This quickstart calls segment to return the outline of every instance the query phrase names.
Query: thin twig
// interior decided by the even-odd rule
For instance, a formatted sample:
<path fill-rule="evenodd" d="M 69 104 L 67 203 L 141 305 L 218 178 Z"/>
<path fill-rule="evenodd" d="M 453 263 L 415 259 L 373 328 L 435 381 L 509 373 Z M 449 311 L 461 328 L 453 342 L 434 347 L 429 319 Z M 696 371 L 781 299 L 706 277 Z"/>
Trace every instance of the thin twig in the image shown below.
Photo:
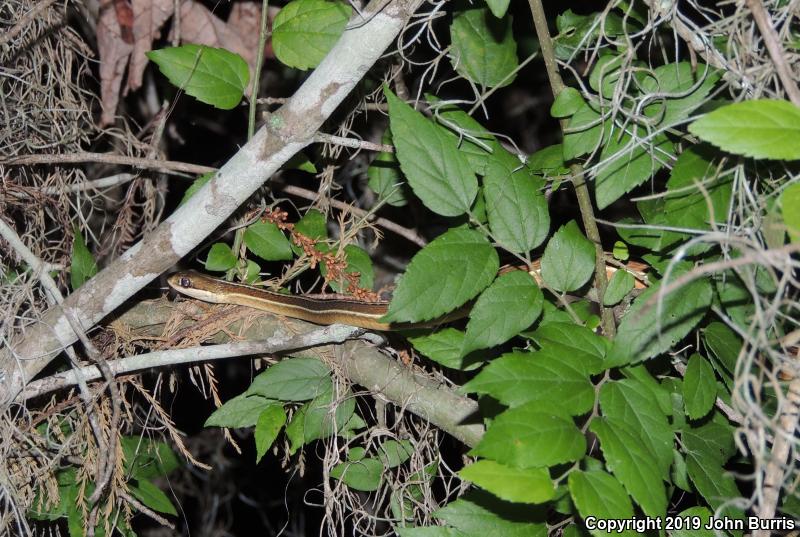
<path fill-rule="evenodd" d="M 792 103 L 796 106 L 800 107 L 800 91 L 784 56 L 780 41 L 774 29 L 769 15 L 760 0 L 745 0 L 746 5 L 750 10 L 762 36 L 768 52 L 783 86 Z"/>
<path fill-rule="evenodd" d="M 260 341 L 246 341 L 190 348 L 156 351 L 112 361 L 107 364 L 111 374 L 117 376 L 151 368 L 205 361 L 210 361 L 234 357 L 283 352 L 316 346 L 343 342 L 349 339 L 361 337 L 364 333 L 363 329 L 342 325 L 331 325 L 308 333 L 289 336 L 279 335 Z M 35 397 L 76 384 L 79 375 L 89 381 L 99 379 L 102 375 L 95 365 L 81 367 L 78 371 L 68 371 L 56 374 L 46 378 L 29 383 L 19 397 L 18 401 L 26 400 Z"/>
<path fill-rule="evenodd" d="M 103 153 L 84 152 L 69 154 L 37 154 L 23 155 L 3 160 L 0 160 L 0 164 L 17 166 L 41 164 L 74 164 L 90 162 L 132 166 L 144 169 L 154 169 L 164 173 L 181 172 L 195 174 L 202 174 L 217 170 L 211 167 L 176 161 L 162 160 L 156 160 L 145 158 Z"/>
<path fill-rule="evenodd" d="M 117 494 L 125 501 L 140 512 L 162 525 L 174 530 L 175 530 L 175 525 L 171 522 L 153 511 L 131 496 L 123 491 L 119 491 Z"/>
<path fill-rule="evenodd" d="M 328 143 L 356 149 L 365 149 L 380 152 L 394 153 L 394 148 L 392 145 L 382 144 L 378 144 L 366 141 L 355 139 L 342 137 L 323 133 L 317 133 L 314 137 L 314 141 L 318 143 Z"/>
<path fill-rule="evenodd" d="M 595 247 L 595 286 L 597 290 L 598 302 L 600 306 L 604 333 L 609 337 L 614 337 L 616 330 L 613 309 L 602 306 L 608 282 L 605 266 L 604 252 L 601 238 L 595 217 L 590 194 L 587 186 L 585 170 L 580 164 L 573 164 L 569 166 L 572 173 L 571 179 L 577 198 L 584 228 L 587 236 L 593 243 Z M 566 88 L 559 72 L 552 40 L 547 26 L 548 22 L 542 5 L 541 0 L 529 0 L 529 5 L 553 95 L 555 98 Z M 560 120 L 562 131 L 566 130 L 567 124 L 566 120 Z"/>
<path fill-rule="evenodd" d="M 399 225 L 385 218 L 372 216 L 368 216 L 368 212 L 364 210 L 334 199 L 326 199 L 327 203 L 336 208 L 343 211 L 348 211 L 357 216 L 362 217 L 367 217 L 368 221 L 386 229 L 400 236 L 421 247 L 427 246 L 427 241 L 414 230 Z M 281 189 L 286 193 L 313 201 L 319 198 L 320 194 L 314 191 L 291 185 L 286 185 Z"/>

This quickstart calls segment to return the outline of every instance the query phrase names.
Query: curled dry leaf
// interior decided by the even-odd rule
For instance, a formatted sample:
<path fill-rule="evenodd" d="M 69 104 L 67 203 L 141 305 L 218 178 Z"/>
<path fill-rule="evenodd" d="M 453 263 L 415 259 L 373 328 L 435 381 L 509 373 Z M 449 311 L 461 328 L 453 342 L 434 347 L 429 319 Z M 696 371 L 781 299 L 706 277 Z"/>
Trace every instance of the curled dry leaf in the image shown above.
<path fill-rule="evenodd" d="M 133 27 L 133 32 L 135 40 L 133 53 L 129 69 L 128 82 L 127 86 L 128 90 L 136 90 L 141 86 L 143 72 L 149 60 L 145 54 L 152 49 L 152 43 L 160 37 L 160 29 L 173 13 L 175 4 L 173 0 L 132 0 L 134 18 Z"/>
<path fill-rule="evenodd" d="M 100 124 L 104 126 L 112 123 L 114 118 L 119 97 L 120 86 L 128 60 L 133 50 L 133 45 L 125 41 L 117 16 L 114 0 L 102 0 L 100 7 L 97 28 L 97 37 L 100 60 L 99 72 L 101 81 L 101 90 L 102 112 Z"/>

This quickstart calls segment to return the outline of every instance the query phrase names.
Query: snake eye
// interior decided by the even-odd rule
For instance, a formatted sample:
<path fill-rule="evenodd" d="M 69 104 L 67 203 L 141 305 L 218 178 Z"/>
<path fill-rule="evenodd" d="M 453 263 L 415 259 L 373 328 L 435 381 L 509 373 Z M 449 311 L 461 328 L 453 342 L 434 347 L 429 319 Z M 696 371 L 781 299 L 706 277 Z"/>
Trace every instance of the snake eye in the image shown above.
<path fill-rule="evenodd" d="M 184 288 L 190 288 L 191 286 L 191 282 L 190 278 L 184 276 L 179 279 L 179 285 Z"/>

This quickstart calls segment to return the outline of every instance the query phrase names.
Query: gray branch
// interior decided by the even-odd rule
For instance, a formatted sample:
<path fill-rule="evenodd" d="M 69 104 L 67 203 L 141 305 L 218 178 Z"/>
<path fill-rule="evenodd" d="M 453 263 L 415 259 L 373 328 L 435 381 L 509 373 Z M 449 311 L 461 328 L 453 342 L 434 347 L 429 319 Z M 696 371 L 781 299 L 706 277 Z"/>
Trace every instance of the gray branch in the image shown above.
<path fill-rule="evenodd" d="M 383 0 L 369 4 L 362 16 L 357 15 L 332 50 L 287 103 L 272 115 L 265 126 L 222 167 L 214 178 L 143 240 L 122 255 L 66 299 L 63 304 L 48 309 L 37 324 L 31 326 L 7 348 L 0 350 L 0 402 L 12 402 L 31 379 L 77 338 L 64 312 L 68 310 L 84 330 L 88 330 L 197 246 L 220 225 L 292 156 L 312 141 L 315 133 L 390 45 L 419 5 L 422 0 L 395 0 L 382 8 Z"/>

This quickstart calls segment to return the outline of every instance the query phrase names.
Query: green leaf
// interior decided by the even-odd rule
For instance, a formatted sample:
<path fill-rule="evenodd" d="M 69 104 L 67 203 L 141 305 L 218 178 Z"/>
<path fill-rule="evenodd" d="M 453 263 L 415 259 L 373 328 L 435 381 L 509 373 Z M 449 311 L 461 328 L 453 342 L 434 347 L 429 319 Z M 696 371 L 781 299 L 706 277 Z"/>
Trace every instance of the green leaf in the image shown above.
<path fill-rule="evenodd" d="M 540 410 L 541 406 L 537 401 L 525 405 L 507 410 L 495 418 L 477 446 L 469 454 L 489 458 L 501 463 L 520 468 L 550 466 L 577 460 L 585 454 L 586 442 L 583 435 L 570 419 Z"/>
<path fill-rule="evenodd" d="M 595 333 L 587 327 L 578 325 L 571 321 L 564 322 L 557 321 L 540 325 L 531 337 L 550 354 L 557 356 L 564 362 L 569 362 L 575 368 L 581 371 L 587 376 L 600 373 L 605 369 L 603 361 L 610 346 L 609 340 Z"/>
<path fill-rule="evenodd" d="M 359 278 L 358 285 L 362 288 L 371 290 L 374 283 L 374 270 L 371 258 L 365 250 L 355 245 L 351 244 L 344 247 L 344 252 L 347 264 L 344 271 L 346 273 L 359 273 Z M 346 281 L 337 281 L 333 280 L 328 282 L 333 290 L 339 293 L 344 293 L 347 289 L 347 285 Z M 320 265 L 320 271 L 322 276 L 326 276 L 328 271 L 326 262 L 322 261 Z"/>
<path fill-rule="evenodd" d="M 547 468 L 534 468 L 524 469 L 514 468 L 489 460 L 480 460 L 464 468 L 458 472 L 461 478 L 471 482 L 504 500 L 512 502 L 537 504 L 545 502 L 555 497 L 555 489 Z"/>
<path fill-rule="evenodd" d="M 338 464 L 331 469 L 330 476 L 341 481 L 351 488 L 355 490 L 368 492 L 377 490 L 380 486 L 382 475 L 384 469 L 383 465 L 378 459 L 370 458 L 365 458 L 355 462 L 346 462 Z"/>
<path fill-rule="evenodd" d="M 641 80 L 641 86 L 643 94 L 658 94 L 659 98 L 653 103 L 644 108 L 645 115 L 659 120 L 657 125 L 667 127 L 672 126 L 685 119 L 697 108 L 706 102 L 708 95 L 720 78 L 719 72 L 715 70 L 709 70 L 708 66 L 703 64 L 697 64 L 693 66 L 690 62 L 671 63 L 658 67 Z"/>
<path fill-rule="evenodd" d="M 691 419 L 698 419 L 704 416 L 713 408 L 716 397 L 716 379 L 713 368 L 707 360 L 700 355 L 695 353 L 689 359 L 684 377 L 683 388 L 683 394 L 687 416 Z"/>
<path fill-rule="evenodd" d="M 636 432 L 638 436 L 655 456 L 650 465 L 657 465 L 663 479 L 667 479 L 669 468 L 673 460 L 673 432 L 666 415 L 661 409 L 650 391 L 643 383 L 630 379 L 608 382 L 603 385 L 600 395 L 600 402 L 603 415 L 616 421 L 626 424 L 630 431 Z"/>
<path fill-rule="evenodd" d="M 413 322 L 431 320 L 457 308 L 473 298 L 491 283 L 499 268 L 499 259 L 496 251 L 481 234 L 465 227 L 460 227 L 449 230 L 431 242 L 414 256 L 408 266 L 406 272 L 399 281 L 384 322 Z"/>
<path fill-rule="evenodd" d="M 415 450 L 413 444 L 408 440 L 403 440 L 399 441 L 393 440 L 387 440 L 378 447 L 377 455 L 385 468 L 393 468 L 399 466 L 409 459 Z"/>
<path fill-rule="evenodd" d="M 574 471 L 569 474 L 568 481 L 570 494 L 580 514 L 584 518 L 591 516 L 601 519 L 627 519 L 633 517 L 633 507 L 627 493 L 618 480 L 603 470 L 593 470 L 591 471 Z M 607 535 L 607 531 L 594 530 L 590 531 L 595 536 Z M 622 535 L 637 535 L 633 532 L 628 531 Z"/>
<path fill-rule="evenodd" d="M 442 526 L 429 526 L 425 527 L 397 527 L 395 529 L 400 537 L 469 537 L 468 535 L 456 529 Z M 407 508 L 411 509 L 410 504 Z"/>
<path fill-rule="evenodd" d="M 248 249 L 257 256 L 268 261 L 279 261 L 292 259 L 292 251 L 290 243 L 284 234 L 275 223 L 267 222 L 257 222 L 247 227 L 244 236 L 244 241 Z"/>
<path fill-rule="evenodd" d="M 697 137 L 731 153 L 759 159 L 800 160 L 800 109 L 788 101 L 762 99 L 745 101 L 721 107 L 707 114 L 689 125 L 688 130 Z"/>
<path fill-rule="evenodd" d="M 285 359 L 271 366 L 255 378 L 245 393 L 247 395 L 258 395 L 265 398 L 283 401 L 305 401 L 316 397 L 330 390 L 331 386 L 330 369 L 320 360 L 307 357 L 297 357 Z"/>
<path fill-rule="evenodd" d="M 463 356 L 473 350 L 491 347 L 505 342 L 532 324 L 541 315 L 543 296 L 532 276 L 526 272 L 517 270 L 499 276 L 479 297 L 471 310 L 461 353 Z"/>
<path fill-rule="evenodd" d="M 206 428 L 211 426 L 232 428 L 247 427 L 252 426 L 256 424 L 259 416 L 263 410 L 274 403 L 260 396 L 251 396 L 246 392 L 231 399 L 213 412 L 206 421 L 204 425 Z"/>
<path fill-rule="evenodd" d="M 621 268 L 616 270 L 608 284 L 603 300 L 604 306 L 612 306 L 618 303 L 634 288 L 635 282 L 634 276 L 626 270 Z"/>
<path fill-rule="evenodd" d="M 179 207 L 186 203 L 189 199 L 216 175 L 216 172 L 209 172 L 199 176 L 197 179 L 195 179 L 185 192 L 179 204 Z"/>
<path fill-rule="evenodd" d="M 293 0 L 283 7 L 273 21 L 272 44 L 276 57 L 285 65 L 302 70 L 317 67 L 336 42 L 344 30 L 352 12 L 350 6 L 344 3 L 321 0 Z"/>
<path fill-rule="evenodd" d="M 627 424 L 609 418 L 593 419 L 589 429 L 599 437 L 600 444 L 607 466 L 648 516 L 655 517 L 665 516 L 667 501 L 665 489 L 659 469 L 651 463 L 655 457 L 653 453 Z"/>
<path fill-rule="evenodd" d="M 513 252 L 526 253 L 540 245 L 549 234 L 550 220 L 547 202 L 541 190 L 544 186 L 542 179 L 532 175 L 529 169 L 518 162 L 499 163 L 493 160 L 486 164 L 486 174 L 484 178 L 484 194 L 486 198 L 488 219 L 493 237 L 505 248 Z"/>
<path fill-rule="evenodd" d="M 570 119 L 563 141 L 564 160 L 570 160 L 596 150 L 601 142 L 603 135 L 603 124 L 600 113 L 590 104 L 584 103 Z"/>
<path fill-rule="evenodd" d="M 796 243 L 800 242 L 800 183 L 794 183 L 785 188 L 781 194 L 780 200 L 781 212 L 783 219 L 792 242 Z"/>
<path fill-rule="evenodd" d="M 566 292 L 576 290 L 585 284 L 591 277 L 594 271 L 595 257 L 595 249 L 591 242 L 582 234 L 576 222 L 573 220 L 560 228 L 553 236 L 548 243 L 541 261 L 541 276 L 547 285 L 557 290 Z"/>
<path fill-rule="evenodd" d="M 205 264 L 205 268 L 210 271 L 217 271 L 219 272 L 226 271 L 235 267 L 238 260 L 230 248 L 231 247 L 224 243 L 214 243 L 210 249 Z"/>
<path fill-rule="evenodd" d="M 580 93 L 577 89 L 570 87 L 565 87 L 556 97 L 550 109 L 551 116 L 555 118 L 563 118 L 571 116 L 577 112 L 583 105 L 584 101 Z"/>
<path fill-rule="evenodd" d="M 434 517 L 441 520 L 472 537 L 477 536 L 495 535 L 505 537 L 547 537 L 547 528 L 545 524 L 540 522 L 534 522 L 535 518 L 531 517 L 531 509 L 527 506 L 504 502 L 492 495 L 478 490 L 465 495 L 433 513 Z"/>
<path fill-rule="evenodd" d="M 135 485 L 129 483 L 129 492 L 146 506 L 158 512 L 167 514 L 177 516 L 177 511 L 167 495 L 150 481 L 144 480 L 138 480 Z"/>
<path fill-rule="evenodd" d="M 259 414 L 254 431 L 254 436 L 257 452 L 256 459 L 257 464 L 272 445 L 281 429 L 286 422 L 287 417 L 282 404 L 270 404 Z"/>
<path fill-rule="evenodd" d="M 613 257 L 618 260 L 623 261 L 623 262 L 628 260 L 630 255 L 627 245 L 621 241 L 615 241 L 613 249 Z"/>
<path fill-rule="evenodd" d="M 501 19 L 492 17 L 487 9 L 469 9 L 455 16 L 450 27 L 451 45 L 449 53 L 454 69 L 462 76 L 482 87 L 488 88 L 505 86 L 513 82 L 516 75 L 512 73 L 519 67 L 512 30 L 512 17 L 508 15 Z"/>
<path fill-rule="evenodd" d="M 248 259 L 246 262 L 246 266 L 244 272 L 242 276 L 242 281 L 247 284 L 252 284 L 259 280 L 261 268 L 258 264 L 253 261 Z"/>
<path fill-rule="evenodd" d="M 498 18 L 502 18 L 506 13 L 510 3 L 510 0 L 486 0 L 486 2 L 493 15 Z"/>
<path fill-rule="evenodd" d="M 240 56 L 225 49 L 192 44 L 146 52 L 147 57 L 158 65 L 160 71 L 174 85 L 200 101 L 218 108 L 227 110 L 235 108 L 241 101 L 249 80 L 249 70 L 246 61 Z"/>
<path fill-rule="evenodd" d="M 706 507 L 697 506 L 686 509 L 673 518 L 673 524 L 676 526 L 682 522 L 683 526 L 679 528 L 675 528 L 669 533 L 670 537 L 716 537 L 717 533 L 713 530 L 708 529 L 704 529 L 708 524 L 713 514 Z"/>
<path fill-rule="evenodd" d="M 527 159 L 527 167 L 535 173 L 540 173 L 546 176 L 569 173 L 569 171 L 564 162 L 563 149 L 563 144 L 556 144 L 541 149 L 534 153 Z"/>
<path fill-rule="evenodd" d="M 181 465 L 172 449 L 164 442 L 133 436 L 125 436 L 120 439 L 125 461 L 124 466 L 126 474 L 136 479 L 143 480 L 166 476 Z"/>
<path fill-rule="evenodd" d="M 721 465 L 712 459 L 700 454 L 688 454 L 686 460 L 688 474 L 695 487 L 712 508 L 716 510 L 729 500 L 741 496 L 732 475 L 723 469 Z"/>
<path fill-rule="evenodd" d="M 282 166 L 282 169 L 294 169 L 310 173 L 317 173 L 318 171 L 316 167 L 303 152 L 297 152 Z"/>
<path fill-rule="evenodd" d="M 354 415 L 355 407 L 355 399 L 349 390 L 336 396 L 331 388 L 297 410 L 284 431 L 290 443 L 290 454 L 294 454 L 302 445 L 337 434 L 345 430 Z"/>
<path fill-rule="evenodd" d="M 673 143 L 664 135 L 660 134 L 647 141 L 642 140 L 644 133 L 636 129 L 636 141 L 627 132 L 620 136 L 616 133 L 612 134 L 606 143 L 599 158 L 602 164 L 598 169 L 594 184 L 596 201 L 599 209 L 604 209 L 635 187 L 641 184 L 654 175 L 658 171 L 674 152 Z"/>
<path fill-rule="evenodd" d="M 79 228 L 75 227 L 73 233 L 73 239 L 70 274 L 71 284 L 73 291 L 77 289 L 97 273 L 98 269 L 95 259 L 88 248 L 82 235 Z"/>
<path fill-rule="evenodd" d="M 306 213 L 294 226 L 294 231 L 315 240 L 328 238 L 326 217 L 323 213 L 315 209 L 309 209 Z"/>
<path fill-rule="evenodd" d="M 668 350 L 689 333 L 705 314 L 711 302 L 712 288 L 707 279 L 699 279 L 680 287 L 661 298 L 661 312 L 659 312 L 658 301 L 662 281 L 654 285 L 639 296 L 622 320 L 609 355 L 611 363 L 615 365 L 624 365 L 648 359 Z"/>
<path fill-rule="evenodd" d="M 709 324 L 703 331 L 704 340 L 706 345 L 717 360 L 724 367 L 724 371 L 730 375 L 734 374 L 739 354 L 743 345 L 742 341 L 733 330 L 723 323 L 716 321 Z"/>
<path fill-rule="evenodd" d="M 469 210 L 478 192 L 478 183 L 467 159 L 452 143 L 452 133 L 427 119 L 395 96 L 388 88 L 384 88 L 389 107 L 390 125 L 398 161 L 413 191 L 429 209 L 443 216 L 459 216 Z"/>
<path fill-rule="evenodd" d="M 394 153 L 380 152 L 372 162 L 367 171 L 369 188 L 375 192 L 380 200 L 385 200 L 387 204 L 397 207 L 405 206 L 407 202 L 404 186 L 405 181 L 401 173 L 399 165 Z M 391 130 L 387 129 L 382 138 L 382 144 L 392 145 Z"/>
<path fill-rule="evenodd" d="M 420 336 L 411 336 L 407 338 L 418 352 L 445 367 L 467 371 L 475 369 L 481 365 L 480 361 L 472 362 L 462 356 L 465 333 L 453 328 L 446 328 Z"/>
<path fill-rule="evenodd" d="M 736 451 L 734 439 L 734 431 L 730 426 L 712 421 L 699 427 L 685 427 L 681 432 L 681 439 L 686 450 L 687 457 L 691 456 L 705 460 L 714 461 L 715 465 L 722 466 Z"/>
<path fill-rule="evenodd" d="M 564 360 L 549 348 L 536 352 L 517 351 L 506 354 L 488 364 L 481 372 L 462 387 L 462 392 L 488 394 L 506 405 L 514 407 L 530 402 L 539 404 L 550 403 L 563 412 L 573 415 L 578 415 L 590 410 L 594 402 L 594 389 L 585 372 L 569 362 Z"/>

